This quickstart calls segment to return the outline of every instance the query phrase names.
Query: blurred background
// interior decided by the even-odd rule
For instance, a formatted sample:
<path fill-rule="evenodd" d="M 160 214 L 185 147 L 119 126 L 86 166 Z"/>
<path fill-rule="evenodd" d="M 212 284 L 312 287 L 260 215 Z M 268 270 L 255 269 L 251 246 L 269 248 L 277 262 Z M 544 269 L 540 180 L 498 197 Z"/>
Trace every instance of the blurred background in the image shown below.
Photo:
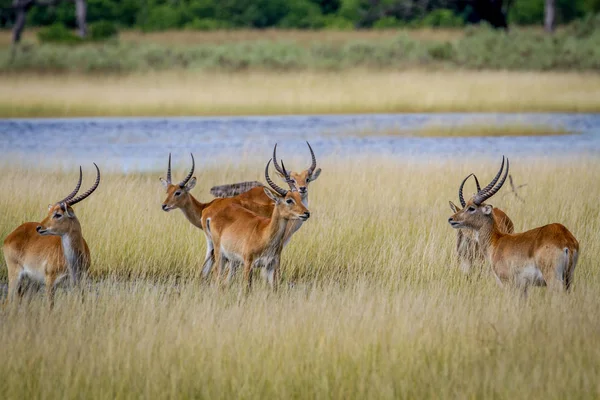
<path fill-rule="evenodd" d="M 275 141 L 287 140 L 291 154 L 306 152 L 304 140 L 310 140 L 321 155 L 336 152 L 447 156 L 483 154 L 543 155 L 599 153 L 600 124 L 596 115 L 600 109 L 600 0 L 63 0 L 0 0 L 0 119 L 0 149 L 20 160 L 35 151 L 38 161 L 47 155 L 43 138 L 69 138 L 71 145 L 60 149 L 62 157 L 47 157 L 63 162 L 85 159 L 99 152 L 122 168 L 162 166 L 165 151 L 202 151 L 232 157 L 241 154 L 266 154 Z M 37 120 L 41 118 L 69 118 L 69 120 Z"/>

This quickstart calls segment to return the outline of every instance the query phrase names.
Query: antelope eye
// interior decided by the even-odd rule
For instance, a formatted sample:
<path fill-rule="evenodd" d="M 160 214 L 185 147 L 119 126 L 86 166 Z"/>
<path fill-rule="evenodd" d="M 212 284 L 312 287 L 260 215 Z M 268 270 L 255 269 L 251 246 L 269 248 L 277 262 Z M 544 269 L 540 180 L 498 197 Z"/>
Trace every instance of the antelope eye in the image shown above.
<path fill-rule="evenodd" d="M 292 199 L 288 199 L 287 198 L 286 203 L 290 205 L 294 204 L 294 201 Z"/>
<path fill-rule="evenodd" d="M 476 210 L 475 207 L 471 206 L 469 206 L 468 211 L 470 212 L 474 212 Z"/>
<path fill-rule="evenodd" d="M 176 191 L 174 195 L 176 196 L 180 196 L 181 195 L 181 191 Z"/>
<path fill-rule="evenodd" d="M 62 214 L 57 214 L 59 213 L 55 214 L 54 214 L 53 218 L 56 219 L 60 219 L 62 216 Z"/>

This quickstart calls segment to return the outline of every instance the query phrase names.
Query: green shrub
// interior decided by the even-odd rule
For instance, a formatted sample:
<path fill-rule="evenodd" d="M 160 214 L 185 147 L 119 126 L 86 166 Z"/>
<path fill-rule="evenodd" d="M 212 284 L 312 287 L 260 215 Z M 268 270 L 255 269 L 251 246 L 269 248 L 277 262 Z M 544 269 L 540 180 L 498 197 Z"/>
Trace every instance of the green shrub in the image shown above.
<path fill-rule="evenodd" d="M 425 16 L 421 21 L 421 26 L 428 27 L 438 27 L 445 28 L 460 27 L 464 26 L 464 22 L 463 18 L 455 14 L 452 10 L 444 9 L 436 9 Z"/>
<path fill-rule="evenodd" d="M 89 39 L 95 41 L 101 41 L 110 39 L 118 37 L 118 30 L 115 24 L 109 21 L 99 21 L 93 23 L 89 25 L 89 29 L 88 33 L 89 35 Z"/>
<path fill-rule="evenodd" d="M 435 43 L 431 45 L 428 49 L 428 53 L 434 60 L 445 61 L 452 60 L 454 56 L 454 48 L 452 44 L 448 42 L 441 43 Z"/>
<path fill-rule="evenodd" d="M 297 28 L 302 29 L 311 28 L 311 29 L 324 27 L 324 20 L 319 6 L 307 0 L 294 0 L 289 2 L 289 9 L 287 13 L 279 23 L 279 26 L 285 28 Z"/>
<path fill-rule="evenodd" d="M 204 31 L 208 31 L 232 28 L 231 24 L 225 21 L 207 18 L 195 18 L 190 22 L 185 25 L 185 29 Z"/>
<path fill-rule="evenodd" d="M 181 26 L 184 19 L 184 11 L 179 7 L 175 7 L 171 5 L 164 5 L 152 8 L 151 8 L 147 16 L 142 24 L 142 29 L 145 31 L 162 31 L 177 28 Z"/>
<path fill-rule="evenodd" d="M 71 44 L 78 44 L 83 40 L 73 32 L 67 28 L 64 24 L 60 23 L 56 23 L 47 27 L 46 27 L 39 30 L 37 35 L 39 42 L 44 43 Z"/>
<path fill-rule="evenodd" d="M 378 20 L 373 24 L 373 28 L 376 29 L 383 29 L 398 28 L 404 26 L 403 22 L 399 20 L 392 16 L 388 16 L 382 18 Z"/>
<path fill-rule="evenodd" d="M 332 14 L 323 17 L 324 29 L 337 30 L 352 30 L 355 28 L 355 24 L 350 20 L 342 16 Z"/>
<path fill-rule="evenodd" d="M 600 32 L 600 14 L 595 15 L 589 15 L 581 19 L 575 21 L 568 26 L 566 30 L 566 34 L 570 34 L 575 36 L 578 38 L 585 38 L 590 36 L 596 32 Z"/>

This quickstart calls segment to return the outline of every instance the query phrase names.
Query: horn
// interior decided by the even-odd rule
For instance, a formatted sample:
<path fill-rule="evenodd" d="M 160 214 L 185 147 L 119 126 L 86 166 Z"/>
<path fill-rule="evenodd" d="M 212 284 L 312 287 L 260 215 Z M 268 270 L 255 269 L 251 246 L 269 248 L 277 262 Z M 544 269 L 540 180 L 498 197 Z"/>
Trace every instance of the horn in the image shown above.
<path fill-rule="evenodd" d="M 473 175 L 473 176 L 475 180 L 478 193 L 480 191 L 481 191 L 480 183 L 479 183 L 478 179 L 474 173 Z"/>
<path fill-rule="evenodd" d="M 475 175 L 472 173 L 471 173 L 464 178 L 459 187 L 458 193 L 458 197 L 461 205 L 463 208 L 466 206 L 466 203 L 463 196 L 463 188 L 465 183 L 468 179 L 470 177 Z"/>
<path fill-rule="evenodd" d="M 195 166 L 195 162 L 194 157 L 192 153 L 190 153 L 192 160 L 192 166 L 190 171 L 186 177 L 185 176 L 184 180 L 179 183 L 179 186 L 182 188 L 186 185 L 192 176 L 194 172 Z"/>
<path fill-rule="evenodd" d="M 480 205 L 483 202 L 491 197 L 502 187 L 505 182 L 508 175 L 509 167 L 509 161 L 507 157 L 506 162 L 506 168 L 503 175 L 501 180 L 494 186 L 486 191 L 486 188 L 479 192 L 477 194 L 473 199 L 473 201 L 476 205 Z M 495 179 L 501 174 L 502 170 L 501 168 Z M 503 160 L 502 167 L 504 166 L 504 155 Z"/>
<path fill-rule="evenodd" d="M 287 193 L 287 191 L 276 185 L 270 178 L 268 172 L 269 166 L 272 160 L 270 158 L 265 169 L 265 178 L 267 182 L 275 192 L 276 192 L 282 197 L 284 197 Z"/>
<path fill-rule="evenodd" d="M 311 155 L 312 162 L 311 165 L 308 169 L 309 175 L 312 175 L 317 165 L 316 158 L 314 154 L 314 152 L 311 146 L 307 140 L 306 142 L 309 148 Z"/>
<path fill-rule="evenodd" d="M 276 155 L 277 142 L 274 147 L 273 154 L 273 161 L 275 169 L 283 176 L 286 182 L 290 188 L 290 190 L 296 190 L 295 184 L 293 180 L 291 178 L 288 171 L 278 165 Z"/>
<path fill-rule="evenodd" d="M 85 199 L 89 196 L 96 190 L 99 185 L 100 181 L 100 171 L 95 162 L 94 165 L 97 171 L 97 177 L 95 182 L 93 185 L 89 190 L 77 197 L 69 200 L 65 202 L 67 205 L 71 206 Z"/>
<path fill-rule="evenodd" d="M 485 193 L 491 189 L 496 183 L 500 177 L 503 170 L 505 161 L 505 157 L 503 156 L 500 170 L 498 172 L 492 181 L 485 187 L 482 190 L 478 191 L 478 196 L 481 192 L 481 194 Z"/>
<path fill-rule="evenodd" d="M 170 184 L 172 183 L 171 168 L 171 153 L 169 153 L 168 167 L 167 172 L 166 180 L 168 184 Z"/>
<path fill-rule="evenodd" d="M 74 190 L 68 195 L 63 199 L 57 202 L 56 204 L 58 204 L 66 202 L 71 199 L 76 195 L 80 188 L 82 183 L 82 168 L 80 165 L 79 174 L 79 179 L 77 184 Z"/>

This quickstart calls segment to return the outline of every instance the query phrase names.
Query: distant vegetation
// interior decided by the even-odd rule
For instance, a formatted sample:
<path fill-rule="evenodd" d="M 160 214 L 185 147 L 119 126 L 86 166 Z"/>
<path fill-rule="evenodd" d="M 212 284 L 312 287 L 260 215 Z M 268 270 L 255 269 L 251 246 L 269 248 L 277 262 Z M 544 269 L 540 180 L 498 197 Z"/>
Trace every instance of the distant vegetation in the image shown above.
<path fill-rule="evenodd" d="M 358 0 L 146 0 L 87 0 L 87 22 L 110 21 L 120 28 L 134 28 L 149 31 L 157 31 L 178 29 L 211 30 L 229 28 L 266 28 L 273 27 L 307 29 L 334 29 L 412 27 L 455 27 L 482 19 L 477 5 L 486 3 L 481 0 L 433 0 L 425 1 L 403 0 L 384 0 L 378 1 Z M 64 1 L 53 7 L 33 7 L 28 15 L 27 26 L 45 26 L 57 23 L 73 28 L 76 23 L 75 10 L 72 2 Z M 508 20 L 510 24 L 527 25 L 542 25 L 544 11 L 544 0 L 513 0 L 508 10 Z M 556 19 L 559 24 L 567 23 L 591 13 L 600 12 L 600 0 L 556 0 Z M 11 16 L 0 17 L 0 27 L 10 27 Z M 0 0 L 0 9 L 8 10 L 13 0 Z"/>
<path fill-rule="evenodd" d="M 467 28 L 464 34 L 446 39 L 424 40 L 415 37 L 405 31 L 376 40 L 364 40 L 351 34 L 349 40 L 333 42 L 323 41 L 317 33 L 309 43 L 300 43 L 288 36 L 281 41 L 276 35 L 268 40 L 254 40 L 219 43 L 193 43 L 181 44 L 175 41 L 164 44 L 118 40 L 95 44 L 88 42 L 72 47 L 82 40 L 64 28 L 57 25 L 38 31 L 38 39 L 49 44 L 41 45 L 25 45 L 14 60 L 8 47 L 0 48 L 0 71 L 67 72 L 83 72 L 124 73 L 178 69 L 229 71 L 258 70 L 292 71 L 309 70 L 338 70 L 354 68 L 397 70 L 417 67 L 519 70 L 596 71 L 600 69 L 600 15 L 576 21 L 551 36 L 529 29 L 514 29 L 508 32 L 494 30 L 484 25 Z M 113 37 L 117 34 L 109 26 L 94 22 L 90 27 L 90 37 Z"/>

